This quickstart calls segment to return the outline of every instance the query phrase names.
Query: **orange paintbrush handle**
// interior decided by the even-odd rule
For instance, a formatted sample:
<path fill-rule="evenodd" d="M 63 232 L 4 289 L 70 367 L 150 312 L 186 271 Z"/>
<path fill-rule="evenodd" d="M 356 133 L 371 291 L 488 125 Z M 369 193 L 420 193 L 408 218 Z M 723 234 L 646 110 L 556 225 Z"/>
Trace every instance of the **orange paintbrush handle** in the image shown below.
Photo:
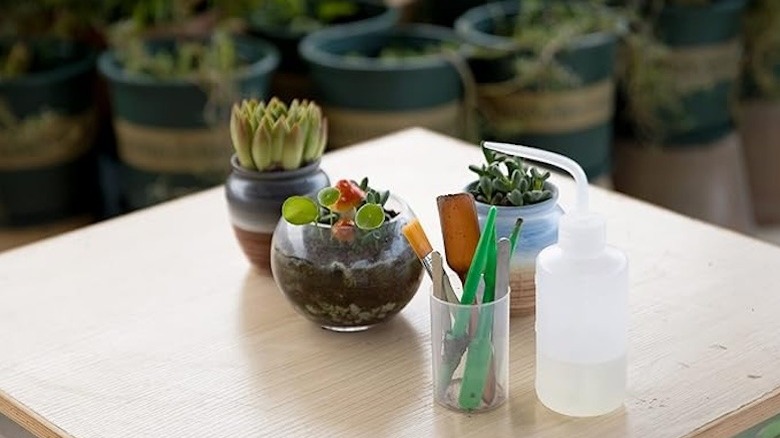
<path fill-rule="evenodd" d="M 458 194 L 443 195 L 437 197 L 437 203 L 445 251 L 446 260 L 451 269 L 457 273 L 464 283 L 480 236 L 480 230 L 475 203 L 472 195 L 468 193 L 460 193 Z"/>

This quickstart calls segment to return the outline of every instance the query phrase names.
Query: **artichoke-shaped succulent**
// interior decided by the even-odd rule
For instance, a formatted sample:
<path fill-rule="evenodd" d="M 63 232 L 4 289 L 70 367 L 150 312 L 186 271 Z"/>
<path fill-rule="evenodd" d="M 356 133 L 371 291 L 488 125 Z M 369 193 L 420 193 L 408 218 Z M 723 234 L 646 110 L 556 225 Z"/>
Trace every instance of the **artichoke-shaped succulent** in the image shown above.
<path fill-rule="evenodd" d="M 327 120 L 323 117 L 320 107 L 313 102 L 306 100 L 301 101 L 293 100 L 289 106 L 274 96 L 269 102 L 248 99 L 233 105 L 230 123 L 230 132 L 233 146 L 241 166 L 251 170 L 265 171 L 297 169 L 322 157 L 327 140 Z"/>

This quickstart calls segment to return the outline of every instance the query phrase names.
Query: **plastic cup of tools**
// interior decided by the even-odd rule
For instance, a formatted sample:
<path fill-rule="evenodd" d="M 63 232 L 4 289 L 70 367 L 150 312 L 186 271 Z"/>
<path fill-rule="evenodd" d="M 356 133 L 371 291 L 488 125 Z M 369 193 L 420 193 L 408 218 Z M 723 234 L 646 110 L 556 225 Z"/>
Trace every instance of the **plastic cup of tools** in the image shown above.
<path fill-rule="evenodd" d="M 509 289 L 505 290 L 489 302 L 466 305 L 442 300 L 432 286 L 430 290 L 433 387 L 435 402 L 452 410 L 471 413 L 488 411 L 501 405 L 508 397 L 509 335 Z"/>

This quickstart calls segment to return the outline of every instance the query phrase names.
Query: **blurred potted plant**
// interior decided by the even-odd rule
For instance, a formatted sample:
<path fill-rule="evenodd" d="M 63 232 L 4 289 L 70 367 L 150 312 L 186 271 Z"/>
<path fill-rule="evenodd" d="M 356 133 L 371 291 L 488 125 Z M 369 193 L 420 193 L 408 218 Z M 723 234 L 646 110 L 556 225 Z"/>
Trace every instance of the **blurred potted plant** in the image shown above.
<path fill-rule="evenodd" d="M 623 22 L 621 15 L 600 0 L 589 0 L 580 2 L 535 0 L 493 2 L 470 10 L 456 20 L 455 29 L 465 40 L 482 49 L 469 61 L 477 84 L 477 106 L 483 138 L 516 143 L 531 144 L 569 156 L 580 164 L 591 179 L 608 175 L 610 164 L 615 83 L 614 78 L 617 36 Z"/>
<path fill-rule="evenodd" d="M 233 106 L 230 123 L 230 133 L 235 153 L 231 159 L 232 172 L 226 180 L 225 191 L 232 224 L 237 240 L 248 259 L 259 270 L 270 272 L 270 245 L 273 232 L 279 220 L 282 204 L 289 196 L 314 194 L 330 184 L 328 177 L 318 166 L 327 142 L 327 120 L 323 117 L 320 109 L 314 102 L 294 100 L 289 106 L 274 97 L 266 103 L 253 100 L 245 100 Z"/>
<path fill-rule="evenodd" d="M 742 11 L 746 0 L 669 0 L 664 2 L 636 2 L 632 30 L 625 40 L 624 57 L 621 64 L 621 107 L 616 148 L 614 182 L 618 190 L 692 216 L 744 231 L 753 226 L 740 140 L 734 132 L 733 105 L 736 101 L 741 52 L 740 33 Z M 658 169 L 664 169 L 664 178 L 657 180 Z"/>
<path fill-rule="evenodd" d="M 304 37 L 312 32 L 335 25 L 348 24 L 367 29 L 390 29 L 399 19 L 398 11 L 379 2 L 364 0 L 258 0 L 248 17 L 249 30 L 251 34 L 264 38 L 280 49 L 281 59 L 278 73 L 274 75 L 272 83 L 272 93 L 286 101 L 296 98 L 311 98 L 316 96 L 308 78 L 306 63 L 301 58 L 298 51 L 299 44 Z"/>
<path fill-rule="evenodd" d="M 548 181 L 550 173 L 528 165 L 520 158 L 499 153 L 483 148 L 485 163 L 478 165 L 470 165 L 469 169 L 477 175 L 478 179 L 466 185 L 466 191 L 474 196 L 479 220 L 482 227 L 491 206 L 497 206 L 496 227 L 496 235 L 510 235 L 518 219 L 523 219 L 523 224 L 510 266 L 510 284 L 511 288 L 510 311 L 513 316 L 533 315 L 535 307 L 535 258 L 541 250 L 557 241 L 558 220 L 564 211 L 558 204 L 558 188 Z"/>
<path fill-rule="evenodd" d="M 273 276 L 280 289 L 297 311 L 308 319 L 329 330 L 349 332 L 364 330 L 393 316 L 402 310 L 415 294 L 422 280 L 422 266 L 400 231 L 415 216 L 405 202 L 388 191 L 378 191 L 368 186 L 368 178 L 359 182 L 340 179 L 334 187 L 323 188 L 317 195 L 317 201 L 305 196 L 294 196 L 286 200 L 281 210 L 284 220 L 280 220 L 273 237 L 271 258 Z"/>
<path fill-rule="evenodd" d="M 422 126 L 456 137 L 467 137 L 467 114 L 464 102 L 463 70 L 468 70 L 463 61 L 459 38 L 449 29 L 435 26 L 417 24 L 386 30 L 370 30 L 363 27 L 335 27 L 313 33 L 304 39 L 300 46 L 301 56 L 309 63 L 312 79 L 331 126 L 331 147 L 337 148 L 349 145 L 411 126 Z"/>
<path fill-rule="evenodd" d="M 229 114 L 232 103 L 244 97 L 265 98 L 271 75 L 278 63 L 279 57 L 275 48 L 262 40 L 231 35 L 227 29 L 221 27 L 204 35 L 171 36 L 144 38 L 144 30 L 148 27 L 160 28 L 159 19 L 185 19 L 198 11 L 188 9 L 182 12 L 175 9 L 176 3 L 164 2 L 171 9 L 167 15 L 147 17 L 143 15 L 130 25 L 117 22 L 113 39 L 116 48 L 103 54 L 98 61 L 99 70 L 109 80 L 119 156 L 123 164 L 123 193 L 128 209 L 140 208 L 221 183 L 229 172 L 229 152 L 222 143 L 227 136 Z M 159 0 L 147 0 L 136 5 L 134 11 L 146 11 L 142 5 Z"/>
<path fill-rule="evenodd" d="M 739 121 L 752 193 L 755 216 L 758 223 L 767 225 L 780 223 L 780 186 L 775 182 L 780 160 L 780 114 L 780 2 L 769 0 L 752 0 L 744 16 L 745 56 L 743 90 Z"/>
<path fill-rule="evenodd" d="M 88 2 L 66 1 L 5 2 L 0 8 L 0 228 L 8 228 L 8 232 L 42 237 L 86 224 L 99 214 L 99 201 L 96 156 L 93 148 L 96 128 L 96 111 L 93 91 L 95 51 L 86 44 L 76 41 L 89 31 L 93 21 L 99 18 L 101 10 L 96 3 L 94 11 L 84 7 Z"/>

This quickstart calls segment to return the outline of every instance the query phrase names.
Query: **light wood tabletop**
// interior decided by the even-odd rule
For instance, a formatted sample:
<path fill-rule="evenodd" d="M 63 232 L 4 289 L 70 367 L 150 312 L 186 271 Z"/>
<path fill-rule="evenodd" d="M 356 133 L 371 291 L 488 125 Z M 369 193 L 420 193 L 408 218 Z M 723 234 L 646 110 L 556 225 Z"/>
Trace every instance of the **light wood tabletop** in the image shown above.
<path fill-rule="evenodd" d="M 501 407 L 485 414 L 465 415 L 434 405 L 432 395 L 427 279 L 412 302 L 392 321 L 362 333 L 341 334 L 324 331 L 294 312 L 270 279 L 251 270 L 231 232 L 223 190 L 218 188 L 0 254 L 0 411 L 40 437 L 326 437 L 521 436 L 544 437 L 638 437 L 731 436 L 780 412 L 780 249 L 610 192 L 594 188 L 591 207 L 608 215 L 608 241 L 628 251 L 631 263 L 629 393 L 623 410 L 593 419 L 571 419 L 550 412 L 535 399 L 533 319 L 517 318 L 511 320 L 510 399 Z M 466 165 L 482 161 L 479 148 L 416 128 L 327 155 L 322 164 L 332 179 L 370 177 L 373 186 L 390 189 L 409 202 L 436 247 L 442 249 L 434 195 L 460 191 L 472 177 Z M 572 205 L 573 183 L 555 175 L 564 208 Z"/>

